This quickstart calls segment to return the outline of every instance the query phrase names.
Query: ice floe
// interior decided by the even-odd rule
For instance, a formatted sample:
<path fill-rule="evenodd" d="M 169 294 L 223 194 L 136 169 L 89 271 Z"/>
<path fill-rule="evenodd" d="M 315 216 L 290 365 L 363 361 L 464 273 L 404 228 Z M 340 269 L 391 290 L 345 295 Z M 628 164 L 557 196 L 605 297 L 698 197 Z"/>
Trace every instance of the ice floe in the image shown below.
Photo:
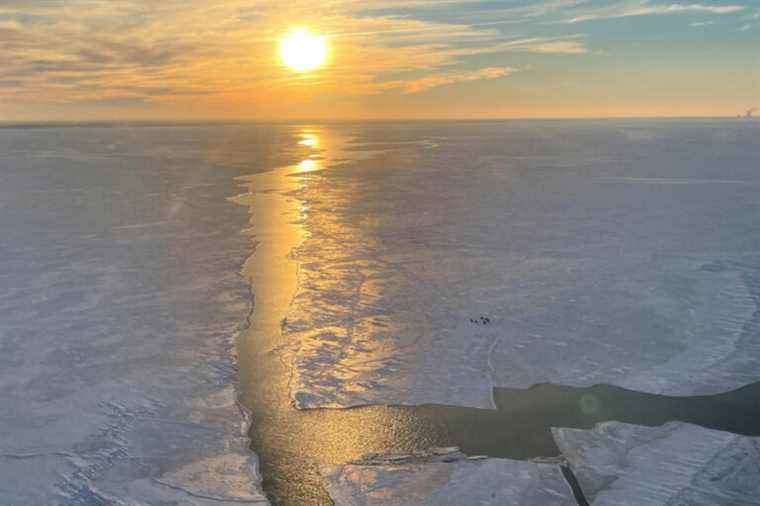
<path fill-rule="evenodd" d="M 669 423 L 659 427 L 645 427 L 612 422 L 597 425 L 593 430 L 553 429 L 555 440 L 572 468 L 589 503 L 595 506 L 622 505 L 653 505 L 680 504 L 698 506 L 758 505 L 760 497 L 760 440 L 677 422 Z"/>
<path fill-rule="evenodd" d="M 358 461 L 336 466 L 327 467 L 322 470 L 326 487 L 336 506 L 458 506 L 473 505 L 568 506 L 577 504 L 570 488 L 557 465 L 532 462 L 485 458 L 467 458 L 455 448 L 438 448 L 410 455 L 391 453 L 369 455 Z"/>

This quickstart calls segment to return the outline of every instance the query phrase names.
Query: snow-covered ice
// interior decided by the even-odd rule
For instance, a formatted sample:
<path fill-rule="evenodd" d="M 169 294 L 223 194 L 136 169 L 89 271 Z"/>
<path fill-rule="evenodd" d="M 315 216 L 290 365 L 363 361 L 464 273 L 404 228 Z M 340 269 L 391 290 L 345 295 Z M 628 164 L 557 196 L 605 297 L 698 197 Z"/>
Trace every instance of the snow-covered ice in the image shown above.
<path fill-rule="evenodd" d="M 562 474 L 558 465 L 501 459 L 484 458 L 471 459 L 452 449 L 433 449 L 425 455 L 404 455 L 392 453 L 367 457 L 361 461 L 327 467 L 322 470 L 326 486 L 336 506 L 456 506 L 476 504 L 484 506 L 518 505 L 523 506 L 576 506 L 576 502 L 571 489 Z"/>
<path fill-rule="evenodd" d="M 679 504 L 697 506 L 724 506 L 757 505 L 760 501 L 760 440 L 676 422 L 651 428 L 612 422 L 596 425 L 593 430 L 553 429 L 555 440 L 572 468 L 589 503 L 595 506 Z"/>
<path fill-rule="evenodd" d="M 237 374 L 234 357 L 234 337 L 244 324 L 250 308 L 249 286 L 237 273 L 251 250 L 249 239 L 239 234 L 247 221 L 246 210 L 225 200 L 238 191 L 234 177 L 256 169 L 254 161 L 239 167 L 239 160 L 265 158 L 270 138 L 250 126 L 245 129 L 229 127 L 0 129 L 0 438 L 0 503 L 5 505 L 184 504 L 265 504 L 255 456 L 248 448 L 248 417 L 237 403 Z"/>
<path fill-rule="evenodd" d="M 760 268 L 757 193 L 760 183 L 759 129 L 754 124 L 726 121 L 641 121 L 534 122 L 376 125 L 358 132 L 356 147 L 386 151 L 370 160 L 350 162 L 317 173 L 292 193 L 303 201 L 306 240 L 294 255 L 300 265 L 298 290 L 284 329 L 292 344 L 292 397 L 300 408 L 380 404 L 445 404 L 492 408 L 492 386 L 524 388 L 543 382 L 577 386 L 605 383 L 651 393 L 689 395 L 721 393 L 760 380 L 760 327 L 757 315 Z"/>
<path fill-rule="evenodd" d="M 282 324 L 282 348 L 293 368 L 289 392 L 299 408 L 371 404 L 443 404 L 493 408 L 492 387 L 524 387 L 543 382 L 579 386 L 606 383 L 653 393 L 688 395 L 719 393 L 760 380 L 760 239 L 757 202 L 760 130 L 751 122 L 709 121 L 560 122 L 339 124 L 310 128 L 311 147 L 299 144 L 298 128 L 272 125 L 21 129 L 0 130 L 0 464 L 0 503 L 17 504 L 183 503 L 264 502 L 255 456 L 247 449 L 246 416 L 238 406 L 233 341 L 250 311 L 250 293 L 238 270 L 251 252 L 250 236 L 240 234 L 251 210 L 226 201 L 240 192 L 241 177 L 275 167 L 293 166 L 293 175 L 276 174 L 277 188 L 249 188 L 248 198 L 276 193 L 298 201 L 287 214 L 271 208 L 270 225 L 287 222 L 304 241 L 292 253 L 299 282 Z M 480 466 L 488 472 L 461 475 L 474 483 L 533 464 L 491 460 L 444 463 L 443 477 L 464 466 Z M 372 478 L 353 466 L 358 481 Z"/>

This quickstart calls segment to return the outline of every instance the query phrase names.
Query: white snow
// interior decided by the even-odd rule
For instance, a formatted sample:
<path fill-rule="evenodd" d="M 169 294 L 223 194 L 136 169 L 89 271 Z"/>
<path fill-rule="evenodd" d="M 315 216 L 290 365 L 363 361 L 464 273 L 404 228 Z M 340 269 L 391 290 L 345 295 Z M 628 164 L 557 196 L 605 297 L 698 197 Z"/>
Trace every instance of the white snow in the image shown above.
<path fill-rule="evenodd" d="M 588 500 L 593 506 L 686 504 L 696 506 L 724 506 L 757 505 L 760 497 L 760 440 L 676 422 L 653 428 L 611 422 L 597 425 L 593 430 L 554 429 L 553 433 L 558 445 L 570 464 Z"/>
<path fill-rule="evenodd" d="M 604 383 L 655 393 L 686 395 L 719 393 L 759 380 L 760 234 L 757 227 L 760 154 L 754 123 L 631 121 L 340 125 L 311 128 L 322 153 L 267 190 L 300 200 L 299 214 L 266 217 L 296 227 L 304 242 L 292 253 L 298 268 L 298 288 L 282 327 L 292 367 L 291 394 L 299 408 L 424 403 L 492 407 L 492 387 L 524 387 L 543 382 L 581 386 Z M 225 200 L 239 191 L 233 178 L 300 161 L 308 149 L 298 145 L 297 128 L 248 124 L 234 127 L 4 129 L 0 131 L 0 468 L 0 502 L 7 504 L 179 504 L 264 503 L 255 457 L 248 448 L 246 415 L 238 408 L 233 340 L 250 310 L 248 288 L 237 272 L 252 248 L 243 229 L 248 211 Z M 429 482 L 437 485 L 419 496 L 422 505 L 459 493 L 511 493 L 547 480 L 543 465 L 486 459 L 389 470 L 353 464 L 328 470 L 333 494 L 357 501 L 372 479 L 390 497 Z"/>
<path fill-rule="evenodd" d="M 557 465 L 502 459 L 467 459 L 453 449 L 435 449 L 428 455 L 407 456 L 396 454 L 375 455 L 360 461 L 322 469 L 326 487 L 336 506 L 462 506 L 467 505 L 498 506 L 509 505 L 532 506 L 573 506 L 577 505 L 570 488 Z"/>
<path fill-rule="evenodd" d="M 233 342 L 250 309 L 249 286 L 237 273 L 252 247 L 240 233 L 247 221 L 246 210 L 225 200 L 237 192 L 236 146 L 267 153 L 256 141 L 256 128 L 169 128 L 81 128 L 0 130 L 0 287 L 0 503 L 9 505 L 186 504 L 265 504 L 255 455 L 248 449 L 248 417 L 238 405 Z M 228 165 L 219 160 L 217 148 L 226 145 L 230 153 Z M 283 134 L 281 144 L 292 139 Z"/>
<path fill-rule="evenodd" d="M 688 395 L 720 393 L 760 380 L 757 298 L 760 284 L 760 234 L 757 228 L 760 154 L 755 127 L 734 122 L 664 121 L 594 122 L 536 122 L 376 125 L 358 133 L 356 146 L 381 146 L 388 150 L 370 160 L 343 164 L 311 175 L 308 184 L 292 187 L 304 210 L 302 223 L 307 239 L 294 255 L 300 264 L 299 287 L 284 330 L 293 345 L 292 397 L 299 408 L 435 403 L 491 408 L 493 386 L 524 388 L 543 382 L 577 386 L 605 383 L 653 393 Z"/>

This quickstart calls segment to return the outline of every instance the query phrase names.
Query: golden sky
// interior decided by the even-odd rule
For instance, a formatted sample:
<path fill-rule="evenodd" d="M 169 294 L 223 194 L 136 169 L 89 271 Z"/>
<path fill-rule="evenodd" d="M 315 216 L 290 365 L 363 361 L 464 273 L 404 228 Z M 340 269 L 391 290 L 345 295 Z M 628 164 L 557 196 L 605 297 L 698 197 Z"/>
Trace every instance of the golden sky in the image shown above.
<path fill-rule="evenodd" d="M 760 103 L 760 2 L 747 0 L 691 2 L 640 0 L 485 0 L 331 0 L 320 2 L 297 0 L 0 0 L 0 121 L 59 119 L 294 119 L 648 116 L 735 115 Z M 283 36 L 299 26 L 325 36 L 329 49 L 326 63 L 311 72 L 296 72 L 283 65 L 279 49 Z"/>

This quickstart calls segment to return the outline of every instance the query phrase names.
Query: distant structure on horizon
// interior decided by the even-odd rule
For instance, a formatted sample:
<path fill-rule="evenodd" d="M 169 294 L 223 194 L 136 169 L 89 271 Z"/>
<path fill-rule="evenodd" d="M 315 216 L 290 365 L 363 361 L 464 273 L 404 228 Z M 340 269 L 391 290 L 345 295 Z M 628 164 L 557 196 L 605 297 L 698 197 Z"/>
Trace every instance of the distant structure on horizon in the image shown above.
<path fill-rule="evenodd" d="M 746 111 L 745 118 L 749 119 L 753 118 L 753 116 L 754 112 L 758 109 L 755 107 L 752 108 Z"/>

